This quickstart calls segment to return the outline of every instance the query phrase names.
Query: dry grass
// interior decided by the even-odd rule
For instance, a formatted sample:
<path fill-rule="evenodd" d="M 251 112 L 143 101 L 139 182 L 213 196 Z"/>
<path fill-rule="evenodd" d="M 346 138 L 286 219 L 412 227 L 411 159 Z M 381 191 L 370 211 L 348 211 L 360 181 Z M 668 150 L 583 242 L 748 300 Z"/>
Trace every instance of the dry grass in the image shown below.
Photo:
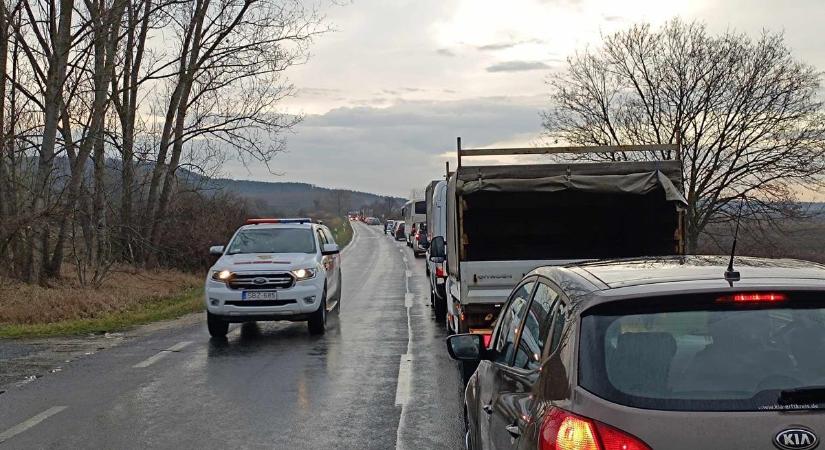
<path fill-rule="evenodd" d="M 200 276 L 169 270 L 146 271 L 127 267 L 115 268 L 100 288 L 95 289 L 80 287 L 70 268 L 59 283 L 54 283 L 54 287 L 46 288 L 0 278 L 0 327 L 14 325 L 35 325 L 101 319 L 111 319 L 121 315 L 165 307 L 173 298 L 179 301 L 184 297 L 189 297 L 201 287 L 203 281 Z"/>

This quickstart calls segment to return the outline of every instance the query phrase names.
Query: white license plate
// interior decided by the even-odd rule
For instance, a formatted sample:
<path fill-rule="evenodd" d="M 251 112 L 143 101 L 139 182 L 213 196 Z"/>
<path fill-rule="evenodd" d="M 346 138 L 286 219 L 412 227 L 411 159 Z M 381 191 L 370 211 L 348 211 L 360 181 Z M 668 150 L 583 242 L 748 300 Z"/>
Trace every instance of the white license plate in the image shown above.
<path fill-rule="evenodd" d="M 277 300 L 277 292 L 273 291 L 244 291 L 242 299 L 247 300 Z"/>

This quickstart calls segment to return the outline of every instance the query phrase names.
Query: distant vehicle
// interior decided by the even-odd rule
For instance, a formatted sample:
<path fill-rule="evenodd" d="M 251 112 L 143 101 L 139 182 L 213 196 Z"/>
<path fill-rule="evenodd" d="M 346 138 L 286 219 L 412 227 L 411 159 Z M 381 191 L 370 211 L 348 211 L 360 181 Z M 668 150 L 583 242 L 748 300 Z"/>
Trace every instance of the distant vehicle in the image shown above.
<path fill-rule="evenodd" d="M 380 225 L 381 223 L 379 219 L 375 217 L 368 217 L 367 219 L 366 217 L 365 223 L 368 225 Z"/>
<path fill-rule="evenodd" d="M 825 266 L 801 261 L 741 258 L 735 263 L 741 277 L 725 277 L 727 257 L 690 256 L 596 262 L 572 267 L 539 267 L 518 282 L 502 312 L 489 345 L 476 333 L 448 337 L 448 349 L 453 358 L 479 364 L 465 391 L 466 448 L 634 450 L 753 449 L 813 449 L 825 433 L 825 391 L 822 386 L 825 370 Z"/>
<path fill-rule="evenodd" d="M 429 242 L 427 236 L 426 222 L 414 223 L 414 227 L 409 245 L 413 249 L 413 253 L 416 257 L 425 255 Z"/>
<path fill-rule="evenodd" d="M 412 241 L 417 223 L 422 223 L 426 221 L 426 203 L 424 200 L 416 199 L 411 199 L 406 203 L 402 209 L 402 219 L 405 223 L 405 228 L 406 232 L 405 239 L 408 246 L 412 248 Z"/>
<path fill-rule="evenodd" d="M 307 321 L 310 334 L 324 334 L 327 314 L 339 305 L 342 293 L 339 249 L 329 229 L 308 219 L 251 219 L 234 234 L 227 246 L 210 247 L 210 254 L 221 256 L 209 271 L 205 284 L 205 298 L 207 313 L 207 324 L 210 335 L 220 338 L 227 334 L 229 323 L 238 322 L 284 320 L 293 321 Z"/>
<path fill-rule="evenodd" d="M 400 221 L 395 223 L 393 232 L 393 236 L 396 241 L 406 241 L 405 227 L 405 223 L 402 221 Z"/>
<path fill-rule="evenodd" d="M 392 234 L 393 229 L 395 224 L 395 220 L 387 220 L 385 224 L 384 233 L 387 234 Z"/>
<path fill-rule="evenodd" d="M 435 237 L 440 237 L 443 242 L 446 237 L 447 215 L 447 206 L 446 202 L 447 192 L 447 184 L 445 180 L 432 182 L 426 190 L 428 240 L 431 242 Z M 426 274 L 429 280 L 431 304 L 434 309 L 435 320 L 441 324 L 445 323 L 447 312 L 447 295 L 445 287 L 447 275 L 445 262 L 434 262 L 429 258 L 431 246 L 429 244 L 427 249 Z"/>
<path fill-rule="evenodd" d="M 459 165 L 448 182 L 446 238 L 435 237 L 431 239 L 430 257 L 447 263 L 448 321 L 453 332 L 490 333 L 493 320 L 515 284 L 524 274 L 539 266 L 568 264 L 572 262 L 593 259 L 681 254 L 684 248 L 682 212 L 687 203 L 678 188 L 681 184 L 681 162 L 675 160 L 630 162 L 534 164 L 484 166 L 460 164 L 462 159 L 479 154 L 504 156 L 514 154 L 512 149 L 458 150 Z M 578 155 L 594 152 L 629 151 L 626 147 L 550 147 L 530 149 L 516 149 L 517 153 L 558 154 L 572 152 Z M 675 145 L 635 146 L 632 151 L 678 154 Z"/>

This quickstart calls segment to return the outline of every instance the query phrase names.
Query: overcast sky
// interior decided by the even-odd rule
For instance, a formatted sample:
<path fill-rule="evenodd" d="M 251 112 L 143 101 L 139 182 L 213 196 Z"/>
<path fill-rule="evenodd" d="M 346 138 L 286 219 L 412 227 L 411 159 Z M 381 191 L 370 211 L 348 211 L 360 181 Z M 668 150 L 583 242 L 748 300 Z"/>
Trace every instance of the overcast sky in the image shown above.
<path fill-rule="evenodd" d="M 320 37 L 313 46 L 311 61 L 288 72 L 289 78 L 301 91 L 283 105 L 287 112 L 304 114 L 307 118 L 288 138 L 288 152 L 277 156 L 271 166 L 281 176 L 270 175 L 264 167 L 244 167 L 228 163 L 224 174 L 232 178 L 268 181 L 297 181 L 326 186 L 405 196 L 443 174 L 445 160 L 452 158 L 456 136 L 462 136 L 465 147 L 532 144 L 541 133 L 540 111 L 547 106 L 548 91 L 544 82 L 554 70 L 561 70 L 565 56 L 588 45 L 599 45 L 600 36 L 642 21 L 657 25 L 675 16 L 706 21 L 714 32 L 730 28 L 756 35 L 763 29 L 785 32 L 788 43 L 800 59 L 825 70 L 825 0 L 354 0 L 339 6 L 327 5 L 323 9 L 336 31 Z"/>

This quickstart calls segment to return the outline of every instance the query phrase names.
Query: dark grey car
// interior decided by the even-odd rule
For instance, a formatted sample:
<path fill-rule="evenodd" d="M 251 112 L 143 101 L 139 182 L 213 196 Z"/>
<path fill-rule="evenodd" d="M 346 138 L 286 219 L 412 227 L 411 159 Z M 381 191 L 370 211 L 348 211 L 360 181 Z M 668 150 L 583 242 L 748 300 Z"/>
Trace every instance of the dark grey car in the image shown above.
<path fill-rule="evenodd" d="M 481 360 L 465 391 L 468 447 L 475 449 L 574 449 L 578 450 L 813 449 L 825 434 L 825 266 L 800 261 L 737 258 L 740 281 L 725 280 L 726 258 L 693 256 L 657 259 L 610 261 L 567 267 L 545 267 L 534 270 L 516 287 L 500 315 L 489 348 L 483 348 L 480 335 L 458 335 L 448 338 L 448 348 L 454 359 Z"/>

